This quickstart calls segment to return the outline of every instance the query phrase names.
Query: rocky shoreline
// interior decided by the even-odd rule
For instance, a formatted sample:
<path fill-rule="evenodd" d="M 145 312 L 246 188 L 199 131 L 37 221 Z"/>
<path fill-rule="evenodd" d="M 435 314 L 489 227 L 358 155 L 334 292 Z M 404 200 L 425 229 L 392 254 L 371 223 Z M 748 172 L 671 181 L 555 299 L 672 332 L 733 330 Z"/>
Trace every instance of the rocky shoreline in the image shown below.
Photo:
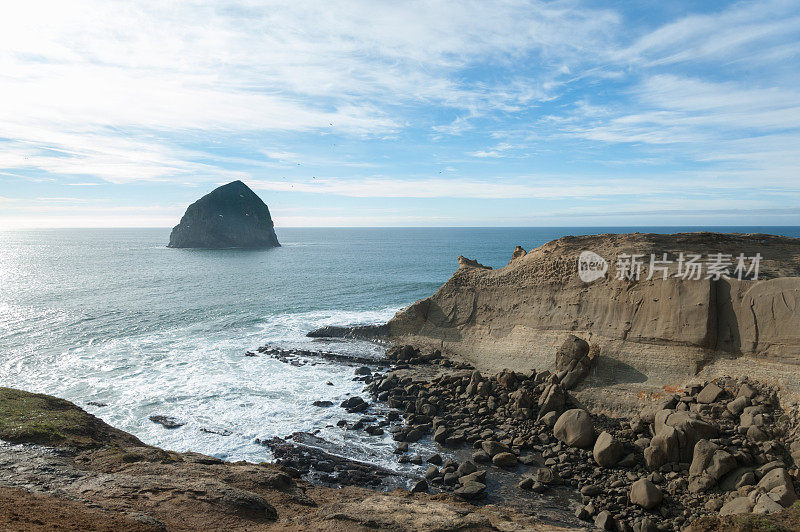
<path fill-rule="evenodd" d="M 354 378 L 364 381 L 373 403 L 354 397 L 339 405 L 346 410 L 366 414 L 355 426 L 343 421 L 342 428 L 380 435 L 387 431 L 397 443 L 397 461 L 418 465 L 419 478 L 409 486 L 412 492 L 449 493 L 478 505 L 491 501 L 533 513 L 524 494 L 573 493 L 562 498 L 574 519 L 554 516 L 559 525 L 593 527 L 603 530 L 705 530 L 702 521 L 738 514 L 767 514 L 787 512 L 797 500 L 800 454 L 797 408 L 782 409 L 776 389 L 749 379 L 718 378 L 711 382 L 695 382 L 681 390 L 666 391 L 650 400 L 637 417 L 617 418 L 589 413 L 569 391 L 589 374 L 597 356 L 586 342 L 571 336 L 556 353 L 552 370 L 524 374 L 508 370 L 487 376 L 465 364 L 452 362 L 435 349 L 424 353 L 411 345 L 397 346 L 387 350 L 388 368 L 378 372 L 362 366 Z M 429 439 L 440 446 L 441 452 L 422 456 L 413 449 L 420 441 Z M 312 459 L 305 464 L 307 472 L 317 469 Z"/>
<path fill-rule="evenodd" d="M 393 442 L 394 456 L 401 469 L 385 468 L 307 432 L 257 442 L 271 450 L 275 464 L 229 463 L 195 453 L 174 453 L 147 446 L 132 436 L 111 427 L 66 401 L 4 388 L 0 394 L 0 438 L 13 444 L 0 444 L 0 489 L 13 510 L 3 523 L 8 530 L 36 530 L 30 508 L 52 520 L 62 506 L 77 531 L 89 520 L 138 530 L 247 529 L 459 530 L 463 528 L 513 530 L 591 529 L 629 531 L 796 530 L 800 525 L 800 503 L 796 503 L 800 477 L 800 418 L 796 405 L 781 405 L 777 389 L 751 379 L 718 378 L 647 396 L 637 416 L 613 417 L 589 411 L 572 393 L 597 365 L 598 352 L 578 337 L 569 337 L 554 354 L 552 369 L 523 373 L 508 370 L 486 375 L 464 362 L 451 361 L 440 352 L 402 345 L 389 348 L 384 359 L 365 359 L 307 350 L 284 350 L 268 345 L 245 356 L 267 356 L 295 365 L 331 363 L 352 365 L 355 380 L 364 383 L 364 394 L 335 402 L 320 398 L 313 406 L 346 411 L 338 425 L 342 431 L 360 431 L 367 437 Z"/>

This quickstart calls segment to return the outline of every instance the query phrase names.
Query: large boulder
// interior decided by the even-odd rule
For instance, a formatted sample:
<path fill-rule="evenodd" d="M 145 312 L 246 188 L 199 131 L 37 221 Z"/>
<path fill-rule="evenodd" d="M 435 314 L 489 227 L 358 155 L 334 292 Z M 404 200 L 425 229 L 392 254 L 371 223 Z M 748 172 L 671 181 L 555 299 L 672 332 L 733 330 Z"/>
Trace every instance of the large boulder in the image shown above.
<path fill-rule="evenodd" d="M 659 505 L 662 501 L 663 495 L 660 489 L 649 480 L 644 478 L 634 482 L 631 488 L 629 496 L 631 502 L 645 509 L 649 510 Z"/>
<path fill-rule="evenodd" d="M 715 481 L 717 481 L 737 467 L 736 459 L 732 455 L 726 451 L 718 448 L 718 446 L 708 440 L 702 439 L 694 446 L 693 457 L 689 472 L 691 476 L 695 476 L 706 475 Z"/>
<path fill-rule="evenodd" d="M 722 516 L 750 513 L 754 505 L 750 498 L 745 496 L 741 496 L 733 499 L 723 505 L 718 514 Z"/>
<path fill-rule="evenodd" d="M 280 247 L 268 207 L 247 185 L 238 180 L 219 187 L 190 205 L 181 219 L 179 224 L 173 228 L 168 246 L 172 248 L 247 248 L 251 249 Z"/>
<path fill-rule="evenodd" d="M 593 456 L 596 462 L 602 467 L 612 467 L 617 464 L 624 450 L 623 445 L 609 433 L 605 431 L 598 436 L 593 449 Z"/>
<path fill-rule="evenodd" d="M 767 472 L 758 483 L 757 487 L 762 489 L 774 500 L 783 506 L 787 507 L 794 503 L 797 499 L 792 480 L 789 474 L 785 468 L 779 467 Z"/>
<path fill-rule="evenodd" d="M 588 448 L 595 442 L 595 430 L 590 415 L 584 409 L 572 409 L 563 413 L 555 423 L 553 431 L 555 438 L 572 447 Z"/>

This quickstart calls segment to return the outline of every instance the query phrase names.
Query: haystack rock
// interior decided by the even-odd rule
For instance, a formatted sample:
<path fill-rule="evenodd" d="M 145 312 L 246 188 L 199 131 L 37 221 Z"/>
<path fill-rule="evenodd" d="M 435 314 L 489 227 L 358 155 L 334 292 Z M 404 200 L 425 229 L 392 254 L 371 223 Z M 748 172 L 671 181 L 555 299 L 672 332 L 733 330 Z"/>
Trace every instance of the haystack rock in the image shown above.
<path fill-rule="evenodd" d="M 739 374 L 777 381 L 800 394 L 797 372 L 800 365 L 800 239 L 762 234 L 728 234 L 703 232 L 665 235 L 640 233 L 566 237 L 545 244 L 525 254 L 519 253 L 504 268 L 492 269 L 460 256 L 458 270 L 435 294 L 402 310 L 387 324 L 388 336 L 403 343 L 439 349 L 473 364 L 479 370 L 495 373 L 507 367 L 520 372 L 549 368 L 557 349 L 571 334 L 587 341 L 599 355 L 588 384 L 576 393 L 592 408 L 620 411 L 633 406 L 643 390 L 683 385 L 691 379 Z M 704 267 L 699 280 L 676 277 L 679 254 L 701 254 Z M 617 278 L 617 258 L 638 254 L 644 263 L 640 279 Z M 578 271 L 579 257 L 588 250 L 607 266 L 586 283 Z M 728 278 L 707 278 L 709 257 L 717 253 L 732 255 Z M 739 253 L 750 258 L 760 253 L 759 276 L 754 281 L 752 272 L 740 279 L 734 273 Z M 664 252 L 674 262 L 647 280 L 651 254 L 662 260 Z"/>
<path fill-rule="evenodd" d="M 168 247 L 175 248 L 241 248 L 254 249 L 276 247 L 280 247 L 268 207 L 247 185 L 238 180 L 219 187 L 190 205 L 178 225 L 173 228 Z"/>

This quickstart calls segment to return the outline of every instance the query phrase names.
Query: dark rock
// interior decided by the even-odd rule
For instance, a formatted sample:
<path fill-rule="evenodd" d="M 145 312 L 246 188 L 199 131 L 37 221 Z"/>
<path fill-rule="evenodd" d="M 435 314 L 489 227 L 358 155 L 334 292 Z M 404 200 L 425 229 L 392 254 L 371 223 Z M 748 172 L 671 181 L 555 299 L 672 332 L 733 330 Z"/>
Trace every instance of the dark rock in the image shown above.
<path fill-rule="evenodd" d="M 346 399 L 339 405 L 350 413 L 355 413 L 365 411 L 368 407 L 368 405 L 361 397 L 356 396 Z"/>
<path fill-rule="evenodd" d="M 276 247 L 280 246 L 274 230 L 274 226 L 267 205 L 246 185 L 238 180 L 217 188 L 190 205 L 178 225 L 173 228 L 168 247 L 175 248 L 247 248 L 252 249 Z"/>
<path fill-rule="evenodd" d="M 608 531 L 613 531 L 617 529 L 617 523 L 615 519 L 609 511 L 605 510 L 598 514 L 596 518 L 594 523 L 595 527 L 601 530 Z"/>
<path fill-rule="evenodd" d="M 498 467 L 509 468 L 516 466 L 517 462 L 517 457 L 513 453 L 507 452 L 502 452 L 497 454 L 492 458 L 492 462 Z"/>
<path fill-rule="evenodd" d="M 437 454 L 435 454 L 427 458 L 426 462 L 436 465 L 441 465 L 442 463 L 442 459 L 441 455 Z"/>
<path fill-rule="evenodd" d="M 424 493 L 428 491 L 428 484 L 426 480 L 420 480 L 412 487 L 411 492 L 412 493 Z"/>
<path fill-rule="evenodd" d="M 324 400 L 317 400 L 312 403 L 313 406 L 318 407 L 323 407 L 321 408 L 329 407 L 333 406 L 334 403 L 332 401 Z"/>
<path fill-rule="evenodd" d="M 483 495 L 486 489 L 486 485 L 478 482 L 469 482 L 452 492 L 457 496 L 468 500 L 477 498 Z"/>
<path fill-rule="evenodd" d="M 153 422 L 161 425 L 168 429 L 176 429 L 186 424 L 180 421 L 173 417 L 161 415 L 153 415 L 148 418 Z"/>
<path fill-rule="evenodd" d="M 351 326 L 347 327 L 341 326 L 324 326 L 307 333 L 306 336 L 313 338 L 347 338 L 372 339 L 387 336 L 389 331 L 385 325 L 363 325 L 361 326 Z"/>

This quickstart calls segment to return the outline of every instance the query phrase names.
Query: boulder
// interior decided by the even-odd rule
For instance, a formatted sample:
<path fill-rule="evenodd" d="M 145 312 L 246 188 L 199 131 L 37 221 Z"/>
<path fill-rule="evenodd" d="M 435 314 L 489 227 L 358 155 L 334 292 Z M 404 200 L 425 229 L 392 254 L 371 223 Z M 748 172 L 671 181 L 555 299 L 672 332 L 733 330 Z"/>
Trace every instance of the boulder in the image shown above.
<path fill-rule="evenodd" d="M 572 409 L 563 413 L 556 422 L 554 426 L 553 433 L 556 438 L 566 444 L 572 447 L 577 447 L 586 448 L 592 445 L 595 440 L 595 433 L 593 424 L 590 415 L 584 409 Z"/>
<path fill-rule="evenodd" d="M 723 391 L 720 387 L 713 383 L 710 383 L 702 389 L 700 393 L 696 397 L 698 403 L 704 404 L 708 404 L 716 402 L 718 398 L 719 398 Z"/>
<path fill-rule="evenodd" d="M 267 248 L 280 246 L 267 205 L 244 183 L 238 180 L 219 187 L 190 205 L 178 224 L 172 230 L 168 246 L 172 248 L 209 248 L 213 249 L 228 248 Z"/>
<path fill-rule="evenodd" d="M 792 505 L 797 499 L 792 480 L 789 474 L 785 468 L 780 467 L 771 470 L 764 475 L 758 483 L 757 487 L 762 489 L 766 492 L 777 502 L 785 507 Z"/>
<path fill-rule="evenodd" d="M 545 388 L 539 399 L 538 404 L 539 410 L 538 419 L 542 419 L 551 412 L 555 412 L 557 414 L 561 414 L 564 410 L 566 403 L 566 392 L 560 384 L 550 383 Z"/>
<path fill-rule="evenodd" d="M 517 463 L 517 457 L 513 453 L 507 452 L 502 452 L 497 454 L 492 458 L 492 462 L 499 467 L 509 468 L 514 467 Z"/>
<path fill-rule="evenodd" d="M 624 450 L 623 445 L 609 433 L 605 431 L 598 436 L 593 449 L 593 456 L 598 465 L 602 467 L 612 467 L 617 464 Z"/>
<path fill-rule="evenodd" d="M 617 528 L 617 524 L 616 520 L 612 514 L 607 510 L 602 510 L 595 518 L 594 523 L 595 527 L 601 530 L 608 531 L 615 531 Z"/>
<path fill-rule="evenodd" d="M 783 506 L 777 502 L 772 499 L 768 494 L 761 494 L 758 498 L 757 502 L 753 508 L 752 513 L 757 514 L 767 514 L 772 513 L 779 512 L 783 510 Z"/>
<path fill-rule="evenodd" d="M 638 479 L 631 487 L 629 498 L 632 503 L 648 510 L 652 509 L 659 505 L 663 499 L 663 495 L 660 489 L 648 479 Z"/>
<path fill-rule="evenodd" d="M 471 481 L 456 489 L 453 493 L 458 497 L 469 500 L 477 498 L 483 495 L 487 486 L 482 483 Z"/>
<path fill-rule="evenodd" d="M 488 440 L 481 443 L 481 447 L 490 457 L 494 457 L 496 455 L 500 453 L 506 453 L 510 452 L 510 448 L 505 444 L 500 442 Z"/>
<path fill-rule="evenodd" d="M 737 497 L 726 503 L 722 507 L 719 512 L 719 516 L 723 516 L 750 513 L 754 506 L 749 497 Z"/>
<path fill-rule="evenodd" d="M 706 475 L 715 481 L 717 481 L 737 467 L 736 459 L 728 452 L 719 448 L 708 440 L 702 439 L 695 446 L 689 472 L 691 476 Z"/>

